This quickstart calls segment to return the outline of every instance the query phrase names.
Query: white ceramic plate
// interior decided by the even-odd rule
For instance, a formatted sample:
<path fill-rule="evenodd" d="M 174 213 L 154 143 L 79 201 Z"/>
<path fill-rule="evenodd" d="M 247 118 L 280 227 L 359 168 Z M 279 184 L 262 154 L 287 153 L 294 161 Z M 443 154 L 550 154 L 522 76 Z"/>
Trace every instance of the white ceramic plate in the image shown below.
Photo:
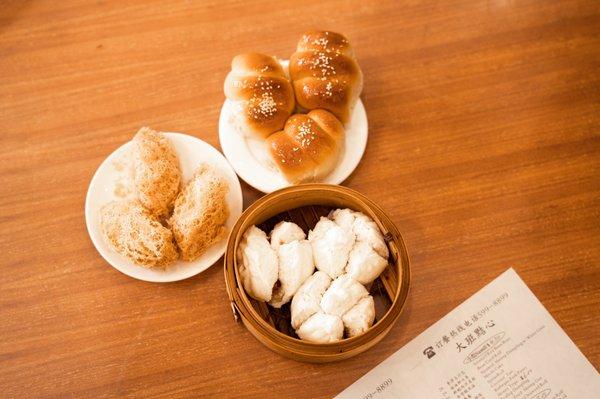
<path fill-rule="evenodd" d="M 250 185 L 260 191 L 268 193 L 291 185 L 278 170 L 267 153 L 263 140 L 242 137 L 229 122 L 234 111 L 234 104 L 226 99 L 221 110 L 219 124 L 219 136 L 220 144 L 224 154 L 239 176 Z M 366 147 L 368 135 L 368 123 L 365 108 L 359 98 L 352 114 L 350 122 L 346 126 L 345 148 L 342 156 L 336 167 L 321 183 L 340 184 L 355 170 L 363 155 Z"/>
<path fill-rule="evenodd" d="M 128 184 L 126 164 L 131 141 L 121 146 L 105 159 L 96 172 L 92 179 L 87 193 L 85 207 L 85 215 L 88 232 L 93 243 L 100 254 L 109 264 L 126 275 L 141 280 L 153 282 L 168 282 L 182 280 L 193 276 L 205 270 L 215 263 L 224 254 L 227 238 L 211 246 L 206 252 L 193 262 L 178 261 L 164 270 L 146 268 L 136 265 L 125 257 L 112 250 L 102 237 L 100 225 L 100 210 L 102 206 L 113 200 L 133 197 L 128 188 Z M 180 133 L 164 133 L 172 142 L 179 158 L 184 183 L 190 178 L 201 163 L 207 163 L 218 169 L 227 180 L 229 187 L 227 202 L 230 214 L 226 225 L 230 230 L 241 214 L 243 203 L 240 183 L 235 173 L 223 155 L 213 147 L 200 139 Z M 115 194 L 120 191 L 120 195 Z"/>

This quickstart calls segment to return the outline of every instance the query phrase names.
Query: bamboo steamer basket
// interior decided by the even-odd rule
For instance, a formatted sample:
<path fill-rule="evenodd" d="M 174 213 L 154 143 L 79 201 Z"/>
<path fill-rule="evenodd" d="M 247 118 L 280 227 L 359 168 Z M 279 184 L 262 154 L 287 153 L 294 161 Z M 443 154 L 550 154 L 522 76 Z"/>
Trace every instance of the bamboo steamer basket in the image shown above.
<path fill-rule="evenodd" d="M 299 361 L 318 363 L 337 361 L 349 358 L 365 351 L 383 339 L 400 316 L 408 294 L 410 282 L 409 260 L 406 248 L 399 231 L 380 207 L 358 192 L 341 186 L 322 184 L 303 184 L 285 188 L 264 196 L 247 208 L 231 230 L 224 258 L 224 269 L 226 285 L 232 311 L 236 321 L 241 320 L 254 337 L 270 349 L 286 357 Z M 289 323 L 289 306 L 285 318 L 286 304 L 281 310 L 275 309 L 246 295 L 240 278 L 235 254 L 244 232 L 254 224 L 268 232 L 278 221 L 285 220 L 296 222 L 306 232 L 316 224 L 320 216 L 326 216 L 329 210 L 337 208 L 348 208 L 362 212 L 372 218 L 382 231 L 390 252 L 387 268 L 372 285 L 366 286 L 376 302 L 376 319 L 374 325 L 364 333 L 358 336 L 327 344 L 317 344 L 301 340 L 296 337 Z"/>

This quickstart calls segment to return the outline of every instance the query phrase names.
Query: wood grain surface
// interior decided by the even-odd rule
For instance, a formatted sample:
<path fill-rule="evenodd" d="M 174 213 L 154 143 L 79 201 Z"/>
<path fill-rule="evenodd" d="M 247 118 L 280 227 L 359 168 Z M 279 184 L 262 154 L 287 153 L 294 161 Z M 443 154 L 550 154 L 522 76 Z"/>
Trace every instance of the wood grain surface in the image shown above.
<path fill-rule="evenodd" d="M 509 267 L 513 266 L 596 368 L 600 367 L 600 3 L 596 1 L 371 1 L 245 2 L 203 1 L 0 1 L 0 397 L 162 397 L 325 398 L 334 396 Z M 370 135 L 367 150 L 359 167 L 344 184 L 358 190 L 384 207 L 404 235 L 412 262 L 412 288 L 405 311 L 386 339 L 366 353 L 337 364 L 313 365 L 286 360 L 265 348 L 232 318 L 226 295 L 221 261 L 206 272 L 180 283 L 154 284 L 133 280 L 110 267 L 97 253 L 87 235 L 83 213 L 86 190 L 94 172 L 104 158 L 143 126 L 195 135 L 219 148 L 217 129 L 223 82 L 233 55 L 254 50 L 288 58 L 303 30 L 320 27 L 345 33 L 353 44 L 366 79 L 362 97 L 369 116 Z M 262 195 L 244 185 L 246 206 Z"/>

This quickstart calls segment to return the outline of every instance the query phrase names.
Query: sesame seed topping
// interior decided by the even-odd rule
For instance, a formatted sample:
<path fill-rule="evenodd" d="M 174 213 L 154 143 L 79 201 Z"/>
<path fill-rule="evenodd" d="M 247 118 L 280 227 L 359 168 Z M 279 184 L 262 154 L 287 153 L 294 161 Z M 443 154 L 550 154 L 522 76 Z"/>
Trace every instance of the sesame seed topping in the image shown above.
<path fill-rule="evenodd" d="M 333 83 L 330 81 L 326 84 L 325 89 L 324 96 L 330 97 L 333 96 Z"/>
<path fill-rule="evenodd" d="M 328 39 L 326 38 L 320 38 L 313 40 L 312 44 L 313 43 L 315 45 L 325 47 L 328 45 Z"/>
<path fill-rule="evenodd" d="M 271 95 L 267 93 L 264 93 L 261 100 L 259 104 L 259 108 L 260 108 L 262 112 L 267 113 L 271 115 L 276 111 L 277 107 L 277 103 L 276 103 Z"/>
<path fill-rule="evenodd" d="M 298 127 L 297 139 L 300 139 L 300 146 L 305 147 L 311 144 L 313 140 L 315 140 L 316 136 L 312 129 L 312 122 L 313 121 L 309 120 L 301 123 Z"/>

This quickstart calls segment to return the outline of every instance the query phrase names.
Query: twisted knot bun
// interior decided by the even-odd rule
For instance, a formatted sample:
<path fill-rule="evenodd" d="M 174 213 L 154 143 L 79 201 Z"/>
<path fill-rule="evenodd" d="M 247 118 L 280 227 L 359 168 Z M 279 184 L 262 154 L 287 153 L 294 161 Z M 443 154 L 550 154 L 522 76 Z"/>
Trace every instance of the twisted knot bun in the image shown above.
<path fill-rule="evenodd" d="M 363 76 L 349 41 L 342 35 L 334 32 L 324 31 L 315 31 L 304 34 L 298 43 L 296 52 L 290 57 L 289 71 L 298 105 L 306 110 L 321 109 L 328 110 L 344 123 L 348 123 L 353 108 L 362 91 L 363 81 Z"/>
<path fill-rule="evenodd" d="M 271 56 L 257 53 L 249 53 L 236 56 L 232 61 L 231 69 L 224 83 L 224 91 L 227 98 L 232 101 L 237 109 L 233 114 L 231 122 L 242 136 L 264 139 L 274 132 L 282 129 L 287 119 L 291 114 L 295 106 L 294 94 L 291 84 L 277 59 Z"/>
<path fill-rule="evenodd" d="M 295 114 L 288 119 L 283 130 L 273 134 L 266 140 L 269 152 L 276 165 L 289 182 L 295 183 L 318 181 L 329 174 L 335 167 L 341 154 L 344 142 L 345 132 L 344 127 L 334 115 L 324 110 L 314 110 L 306 114 Z"/>

